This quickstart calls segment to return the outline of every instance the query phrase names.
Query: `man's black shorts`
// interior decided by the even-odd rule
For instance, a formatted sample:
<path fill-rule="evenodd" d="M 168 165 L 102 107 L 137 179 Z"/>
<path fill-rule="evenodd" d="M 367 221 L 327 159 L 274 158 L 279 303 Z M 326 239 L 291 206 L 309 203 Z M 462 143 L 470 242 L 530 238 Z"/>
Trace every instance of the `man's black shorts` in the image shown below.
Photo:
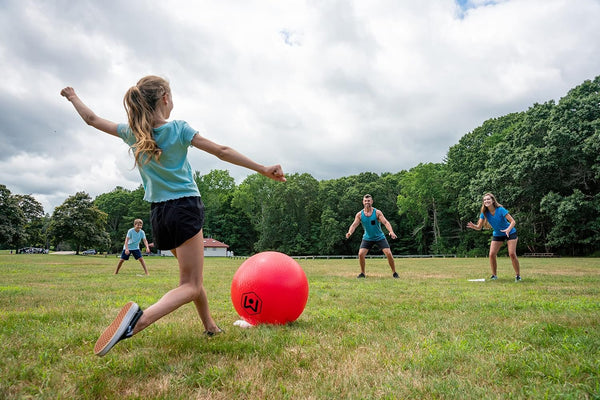
<path fill-rule="evenodd" d="M 159 250 L 171 250 L 180 246 L 185 242 L 196 235 L 202 229 L 204 220 L 204 206 L 200 197 L 184 197 L 182 198 L 151 204 L 151 221 L 153 232 L 152 232 L 155 245 Z"/>

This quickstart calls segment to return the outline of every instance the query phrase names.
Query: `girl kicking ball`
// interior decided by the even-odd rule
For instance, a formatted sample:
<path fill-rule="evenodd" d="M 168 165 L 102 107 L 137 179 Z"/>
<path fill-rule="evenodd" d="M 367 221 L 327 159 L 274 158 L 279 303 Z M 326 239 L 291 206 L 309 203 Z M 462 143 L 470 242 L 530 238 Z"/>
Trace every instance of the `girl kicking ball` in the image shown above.
<path fill-rule="evenodd" d="M 192 146 L 211 154 L 224 161 L 250 169 L 274 180 L 284 182 L 285 177 L 280 165 L 263 166 L 229 147 L 217 144 L 203 137 L 183 120 L 167 121 L 174 106 L 169 84 L 165 79 L 155 76 L 145 76 L 125 93 L 124 103 L 129 123 L 119 124 L 98 116 L 84 104 L 71 86 L 64 88 L 61 93 L 72 105 L 86 123 L 99 130 L 122 139 L 130 146 L 145 189 L 145 200 L 151 202 L 151 220 L 155 246 L 162 250 L 170 250 L 177 258 L 179 266 L 179 285 L 170 291 L 143 312 L 136 303 L 130 302 L 124 306 L 115 319 L 100 336 L 93 349 L 98 356 L 103 356 L 119 341 L 135 335 L 162 317 L 174 311 L 182 305 L 193 302 L 204 326 L 206 335 L 213 336 L 221 331 L 210 314 L 207 297 L 203 284 L 203 235 L 204 207 L 187 156 L 188 148 Z"/>

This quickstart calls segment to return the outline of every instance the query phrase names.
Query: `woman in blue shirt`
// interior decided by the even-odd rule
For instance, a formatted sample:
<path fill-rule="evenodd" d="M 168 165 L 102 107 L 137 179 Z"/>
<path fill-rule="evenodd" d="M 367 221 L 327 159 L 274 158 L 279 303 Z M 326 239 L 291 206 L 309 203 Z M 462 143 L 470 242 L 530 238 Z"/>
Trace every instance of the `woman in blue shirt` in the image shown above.
<path fill-rule="evenodd" d="M 124 102 L 128 118 L 128 124 L 119 124 L 99 117 L 79 99 L 73 88 L 65 87 L 61 93 L 72 105 L 86 123 L 99 130 L 120 138 L 129 145 L 140 173 L 145 191 L 144 199 L 151 202 L 151 220 L 155 246 L 162 250 L 170 250 L 177 258 L 179 266 L 179 285 L 170 291 L 143 312 L 135 302 L 129 302 L 124 306 L 110 326 L 106 328 L 97 341 L 93 351 L 99 356 L 103 356 L 119 341 L 131 337 L 161 318 L 185 304 L 193 302 L 204 326 L 206 335 L 211 336 L 221 332 L 210 314 L 207 297 L 203 284 L 203 256 L 204 252 L 202 228 L 204 217 L 204 207 L 187 158 L 188 149 L 192 146 L 211 154 L 224 161 L 250 169 L 274 180 L 284 182 L 285 177 L 280 165 L 265 166 L 257 163 L 229 147 L 217 144 L 201 136 L 184 121 L 167 121 L 173 108 L 173 103 L 169 82 L 156 76 L 145 76 L 126 92 Z"/>
<path fill-rule="evenodd" d="M 507 242 L 508 252 L 510 258 L 516 275 L 515 279 L 516 283 L 521 281 L 519 260 L 516 254 L 516 250 L 518 239 L 517 232 L 515 226 L 516 223 L 514 219 L 502 205 L 498 203 L 494 195 L 490 193 L 486 193 L 483 197 L 483 204 L 481 208 L 479 219 L 477 224 L 473 224 L 472 222 L 468 222 L 467 227 L 476 230 L 481 230 L 484 226 L 493 228 L 493 235 L 489 253 L 490 264 L 492 273 L 491 280 L 497 280 L 497 254 L 504 242 Z"/>

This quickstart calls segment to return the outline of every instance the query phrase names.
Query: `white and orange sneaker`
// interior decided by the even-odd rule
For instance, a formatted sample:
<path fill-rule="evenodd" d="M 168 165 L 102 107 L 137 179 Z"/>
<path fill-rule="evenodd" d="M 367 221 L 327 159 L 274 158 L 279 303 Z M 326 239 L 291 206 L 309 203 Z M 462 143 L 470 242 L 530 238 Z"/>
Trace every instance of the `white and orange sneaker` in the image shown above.
<path fill-rule="evenodd" d="M 117 343 L 132 336 L 135 325 L 143 313 L 139 306 L 134 302 L 128 302 L 121 310 L 115 319 L 103 332 L 98 339 L 94 347 L 94 351 L 97 356 L 104 356 Z"/>

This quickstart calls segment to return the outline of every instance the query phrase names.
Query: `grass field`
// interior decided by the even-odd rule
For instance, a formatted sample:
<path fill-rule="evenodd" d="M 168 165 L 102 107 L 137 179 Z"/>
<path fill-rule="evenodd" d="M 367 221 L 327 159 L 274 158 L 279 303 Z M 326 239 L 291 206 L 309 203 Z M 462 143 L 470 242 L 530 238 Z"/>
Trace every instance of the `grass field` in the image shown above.
<path fill-rule="evenodd" d="M 394 280 L 384 259 L 367 260 L 367 279 L 357 280 L 358 260 L 300 260 L 311 286 L 306 310 L 295 323 L 284 326 L 261 326 L 246 330 L 231 325 L 238 319 L 230 299 L 231 280 L 242 260 L 206 259 L 205 282 L 213 315 L 226 334 L 211 338 L 202 336 L 203 328 L 191 304 L 162 319 L 132 339 L 120 343 L 102 359 L 93 354 L 94 341 L 126 301 L 134 300 L 144 309 L 178 283 L 177 261 L 172 258 L 146 257 L 151 276 L 143 276 L 140 264 L 132 260 L 124 264 L 121 274 L 112 275 L 118 259 L 104 256 L 12 255 L 0 252 L 0 399 L 395 399 L 600 398 L 600 259 L 588 258 L 521 259 L 523 282 L 515 283 L 508 258 L 499 259 L 499 281 L 472 282 L 468 279 L 489 277 L 488 259 L 396 259 L 401 279 Z"/>

